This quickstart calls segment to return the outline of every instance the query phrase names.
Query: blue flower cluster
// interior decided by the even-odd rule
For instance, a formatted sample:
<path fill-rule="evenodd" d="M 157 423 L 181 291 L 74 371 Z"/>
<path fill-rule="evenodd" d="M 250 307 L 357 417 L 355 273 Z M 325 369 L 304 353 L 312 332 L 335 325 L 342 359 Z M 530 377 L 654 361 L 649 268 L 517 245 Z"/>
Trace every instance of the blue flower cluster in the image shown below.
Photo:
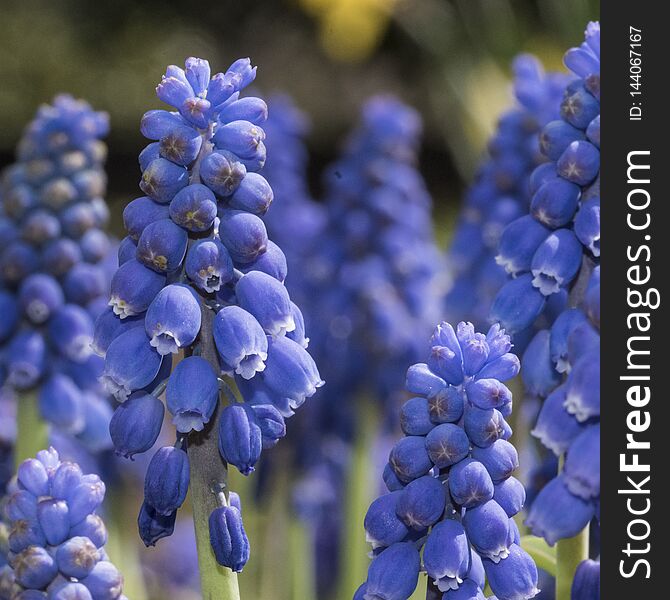
<path fill-rule="evenodd" d="M 96 474 L 84 474 L 76 463 L 60 461 L 58 453 L 52 448 L 37 453 L 36 458 L 27 459 L 19 466 L 17 477 L 4 507 L 8 528 L 6 564 L 0 568 L 0 598 L 4 600 L 16 599 L 83 600 L 127 600 L 122 592 L 123 577 L 110 561 L 104 549 L 107 539 L 107 533 L 103 520 L 96 512 L 101 505 L 105 494 L 105 484 Z"/>
<path fill-rule="evenodd" d="M 355 600 L 406 599 L 412 595 L 422 568 L 446 600 L 484 598 L 483 591 L 487 581 L 498 600 L 524 600 L 536 596 L 538 575 L 534 562 L 520 546 L 519 531 L 512 517 L 522 509 L 525 499 L 525 488 L 512 474 L 519 464 L 515 447 L 508 441 L 512 432 L 504 417 L 511 413 L 512 393 L 502 382 L 517 376 L 520 361 L 511 351 L 510 337 L 496 324 L 485 334 L 475 332 L 473 324 L 460 322 L 455 330 L 445 321 L 436 328 L 431 339 L 429 362 L 414 364 L 407 372 L 406 389 L 413 396 L 401 408 L 401 425 L 405 435 L 391 450 L 383 477 L 389 492 L 372 502 L 365 519 L 366 538 L 372 543 L 374 557 L 369 568 L 367 581 L 356 591 Z"/>
<path fill-rule="evenodd" d="M 568 80 L 565 75 L 557 73 L 546 74 L 538 60 L 530 55 L 520 55 L 513 63 L 514 89 L 517 105 L 503 114 L 488 145 L 488 156 L 478 170 L 473 183 L 467 192 L 447 258 L 449 268 L 453 275 L 453 286 L 446 298 L 446 314 L 451 320 L 470 319 L 477 325 L 486 323 L 492 300 L 507 280 L 507 272 L 495 259 L 502 232 L 508 224 L 527 213 L 531 198 L 528 191 L 528 177 L 534 168 L 546 160 L 541 154 L 538 142 L 538 133 L 545 124 L 559 116 L 560 98 Z"/>
<path fill-rule="evenodd" d="M 177 432 L 176 445 L 163 447 L 154 454 L 145 475 L 145 500 L 138 520 L 141 537 L 148 546 L 172 532 L 177 512 L 185 498 L 190 482 L 188 435 L 206 430 L 218 408 L 221 385 L 232 403 L 221 407 L 216 435 L 221 458 L 247 475 L 253 471 L 263 449 L 272 448 L 285 433 L 285 420 L 323 383 L 307 347 L 301 312 L 291 300 L 283 283 L 288 271 L 282 250 L 269 239 L 262 217 L 273 200 L 273 190 L 260 172 L 266 160 L 265 133 L 262 126 L 267 117 L 267 106 L 261 98 L 239 96 L 257 74 L 248 58 L 235 61 L 226 72 L 212 75 L 207 60 L 188 58 L 183 69 L 170 65 L 156 89 L 158 97 L 175 110 L 151 110 L 142 117 L 141 131 L 151 142 L 139 155 L 143 196 L 131 201 L 124 210 L 124 223 L 128 234 L 119 247 L 119 267 L 112 280 L 109 306 L 96 323 L 94 347 L 106 360 L 102 379 L 120 403 L 109 426 L 116 451 L 128 457 L 151 449 L 159 436 L 164 415 L 163 394 Z M 239 508 L 220 493 L 220 507 L 213 511 L 209 522 L 212 545 L 219 563 L 240 571 L 249 556 Z M 204 346 L 216 347 L 219 364 L 213 365 L 200 355 Z M 222 376 L 235 381 L 245 402 L 236 402 Z M 213 313 L 211 330 L 203 328 L 205 310 Z M 172 356 L 182 351 L 186 356 L 172 369 Z"/>
<path fill-rule="evenodd" d="M 530 328 L 549 303 L 553 315 L 559 314 L 558 306 L 566 307 L 568 291 L 578 276 L 584 255 L 597 260 L 600 254 L 600 185 L 599 180 L 600 158 L 600 114 L 599 23 L 590 23 L 586 33 L 586 41 L 581 47 L 568 51 L 565 58 L 566 65 L 579 77 L 567 85 L 560 107 L 560 118 L 545 125 L 540 135 L 540 148 L 547 161 L 534 170 L 529 179 L 529 189 L 532 196 L 529 213 L 510 223 L 502 234 L 496 259 L 512 277 L 498 293 L 491 309 L 491 320 L 500 322 L 511 334 Z"/>
<path fill-rule="evenodd" d="M 547 305 L 541 327 L 532 337 L 523 356 L 521 371 L 527 395 L 543 400 L 533 434 L 545 446 L 564 461 L 562 470 L 542 488 L 530 507 L 527 523 L 534 534 L 544 537 L 549 544 L 579 534 L 599 513 L 600 483 L 600 196 L 599 181 L 600 157 L 600 25 L 591 22 L 587 27 L 585 43 L 565 54 L 565 64 L 578 77 L 567 85 L 560 109 L 560 118 L 549 122 L 540 133 L 540 147 L 546 159 L 530 176 L 531 203 L 529 213 L 510 224 L 501 237 L 498 260 L 513 277 L 499 292 L 492 307 L 491 316 L 513 332 L 520 332 L 532 326 Z"/>
<path fill-rule="evenodd" d="M 17 162 L 4 171 L 0 188 L 0 236 L 3 243 L 0 252 L 0 383 L 6 390 L 20 393 L 35 389 L 43 418 L 61 431 L 77 437 L 91 449 L 97 451 L 109 446 L 107 428 L 111 412 L 97 377 L 102 372 L 102 361 L 90 351 L 95 319 L 104 308 L 109 291 L 114 243 L 103 230 L 108 220 L 108 212 L 104 199 L 106 178 L 103 168 L 106 149 L 100 138 L 108 132 L 107 113 L 96 112 L 86 103 L 66 95 L 56 96 L 52 105 L 42 106 L 31 124 L 26 129 L 18 147 Z"/>
<path fill-rule="evenodd" d="M 421 340 L 439 318 L 440 300 L 446 287 L 443 260 L 434 240 L 431 218 L 431 199 L 416 165 L 421 131 L 420 117 L 414 110 L 391 96 L 372 97 L 364 106 L 361 121 L 347 141 L 343 154 L 325 173 L 327 228 L 320 236 L 318 254 L 307 267 L 312 277 L 314 322 L 311 331 L 319 361 L 327 370 L 329 405 L 339 404 L 343 396 L 350 396 L 365 382 L 375 382 L 379 398 L 397 399 L 396 392 L 402 388 L 401 372 L 421 355 Z M 397 413 L 394 405 L 390 415 Z"/>

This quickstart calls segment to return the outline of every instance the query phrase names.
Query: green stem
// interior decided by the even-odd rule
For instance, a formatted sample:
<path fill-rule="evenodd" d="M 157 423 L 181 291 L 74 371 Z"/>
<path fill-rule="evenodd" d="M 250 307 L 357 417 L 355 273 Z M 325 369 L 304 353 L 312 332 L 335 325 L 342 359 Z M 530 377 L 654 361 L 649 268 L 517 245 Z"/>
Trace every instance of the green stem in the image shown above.
<path fill-rule="evenodd" d="M 589 531 L 587 526 L 575 537 L 557 541 L 557 566 L 556 589 L 556 600 L 570 600 L 572 583 L 577 566 L 584 560 L 588 559 L 589 555 Z"/>
<path fill-rule="evenodd" d="M 218 407 L 216 411 L 203 431 L 190 434 L 188 441 L 188 449 L 191 476 L 190 489 L 203 600 L 240 600 L 237 576 L 232 570 L 221 566 L 217 563 L 209 540 L 209 527 L 208 522 L 211 512 L 218 507 L 218 499 L 213 491 L 219 486 L 227 484 L 227 466 L 220 456 L 217 443 L 217 434 L 221 411 Z M 214 366 L 216 373 L 219 369 L 213 338 L 212 329 L 213 313 L 202 305 L 202 325 L 200 335 L 200 355 Z"/>
<path fill-rule="evenodd" d="M 14 453 L 15 466 L 18 467 L 22 461 L 35 456 L 37 452 L 48 447 L 49 433 L 49 427 L 40 416 L 38 404 L 37 391 L 32 390 L 18 395 L 17 400 L 17 432 Z"/>

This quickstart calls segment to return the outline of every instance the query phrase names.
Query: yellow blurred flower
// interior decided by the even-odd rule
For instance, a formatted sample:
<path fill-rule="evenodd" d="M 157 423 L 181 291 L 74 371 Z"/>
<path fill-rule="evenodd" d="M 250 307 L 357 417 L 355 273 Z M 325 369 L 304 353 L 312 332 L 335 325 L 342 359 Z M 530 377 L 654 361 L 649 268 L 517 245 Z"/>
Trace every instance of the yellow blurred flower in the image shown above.
<path fill-rule="evenodd" d="M 299 0 L 304 9 L 314 15 L 319 22 L 321 44 L 328 55 L 335 60 L 354 62 L 367 58 L 378 45 L 388 26 L 389 20 L 397 0 Z"/>

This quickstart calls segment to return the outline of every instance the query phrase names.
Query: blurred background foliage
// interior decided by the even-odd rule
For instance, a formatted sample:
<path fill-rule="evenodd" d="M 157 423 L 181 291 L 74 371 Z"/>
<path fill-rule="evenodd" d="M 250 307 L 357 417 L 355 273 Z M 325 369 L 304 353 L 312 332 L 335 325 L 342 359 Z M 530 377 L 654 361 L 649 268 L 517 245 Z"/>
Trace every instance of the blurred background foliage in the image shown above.
<path fill-rule="evenodd" d="M 10 163 L 22 128 L 32 117 L 37 106 L 64 90 L 111 114 L 112 131 L 109 140 L 109 199 L 115 234 L 122 235 L 121 212 L 126 203 L 139 195 L 137 153 L 146 143 L 138 132 L 139 120 L 147 109 L 160 107 L 153 90 L 168 63 L 180 64 L 190 54 L 208 58 L 214 69 L 223 69 L 235 58 L 248 55 L 259 68 L 259 92 L 287 91 L 313 121 L 309 138 L 311 186 L 319 198 L 321 169 L 336 156 L 343 136 L 354 125 L 364 99 L 379 92 L 391 92 L 418 109 L 426 124 L 420 167 L 435 201 L 437 235 L 445 245 L 463 190 L 472 177 L 499 114 L 512 102 L 509 82 L 511 58 L 522 51 L 537 54 L 549 69 L 560 68 L 563 51 L 580 40 L 585 23 L 599 14 L 598 0 L 257 0 L 253 2 L 222 0 L 193 3 L 169 3 L 162 0 L 113 0 L 0 0 L 0 168 Z M 273 469 L 276 493 L 259 505 L 247 505 L 245 522 L 257 550 L 241 578 L 242 598 L 309 600 L 313 596 L 307 532 L 290 513 L 290 484 L 284 476 Z M 348 576 L 332 597 L 346 600 L 365 571 L 367 559 L 361 520 L 378 485 L 370 467 L 371 427 L 358 444 L 350 481 L 347 537 L 359 541 L 347 547 Z M 173 574 L 184 587 L 166 591 L 160 566 L 174 561 L 174 555 L 193 544 L 189 522 L 184 523 L 185 538 L 174 536 L 174 544 L 143 554 L 148 592 L 136 589 L 132 600 L 199 597 L 192 591 L 193 552 Z M 254 495 L 252 482 L 233 474 L 233 486 L 247 498 Z M 125 516 L 123 530 L 133 531 L 135 502 L 130 500 Z M 125 544 L 138 542 L 135 536 L 121 536 Z M 283 462 L 277 451 L 273 465 Z"/>
<path fill-rule="evenodd" d="M 137 194 L 136 155 L 144 143 L 138 131 L 139 118 L 147 109 L 159 106 L 153 91 L 167 63 L 180 63 L 189 55 L 208 57 L 214 68 L 227 66 L 234 57 L 249 56 L 260 68 L 257 82 L 264 94 L 277 90 L 289 92 L 313 120 L 310 146 L 314 187 L 318 192 L 318 172 L 335 154 L 343 134 L 355 121 L 358 109 L 366 97 L 382 91 L 395 93 L 418 109 L 426 122 L 422 169 L 441 212 L 456 202 L 463 185 L 471 176 L 499 112 L 510 102 L 508 83 L 510 59 L 519 52 L 536 52 L 549 68 L 559 66 L 563 50 L 580 37 L 586 21 L 598 13 L 597 0 L 273 0 L 172 3 L 157 0 L 100 2 L 81 0 L 0 0 L 0 166 L 10 162 L 19 133 L 39 104 L 61 91 L 68 91 L 111 113 L 112 131 L 109 141 L 110 202 L 114 213 Z"/>

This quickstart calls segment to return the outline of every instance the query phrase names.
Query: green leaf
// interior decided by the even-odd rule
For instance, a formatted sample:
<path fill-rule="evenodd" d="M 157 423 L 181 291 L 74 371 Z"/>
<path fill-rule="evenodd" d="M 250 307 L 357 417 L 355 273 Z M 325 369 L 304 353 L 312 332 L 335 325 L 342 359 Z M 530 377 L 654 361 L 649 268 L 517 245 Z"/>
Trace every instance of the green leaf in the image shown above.
<path fill-rule="evenodd" d="M 521 536 L 521 546 L 534 560 L 538 567 L 555 577 L 557 572 L 557 563 L 556 548 L 548 545 L 544 539 L 530 535 Z"/>

